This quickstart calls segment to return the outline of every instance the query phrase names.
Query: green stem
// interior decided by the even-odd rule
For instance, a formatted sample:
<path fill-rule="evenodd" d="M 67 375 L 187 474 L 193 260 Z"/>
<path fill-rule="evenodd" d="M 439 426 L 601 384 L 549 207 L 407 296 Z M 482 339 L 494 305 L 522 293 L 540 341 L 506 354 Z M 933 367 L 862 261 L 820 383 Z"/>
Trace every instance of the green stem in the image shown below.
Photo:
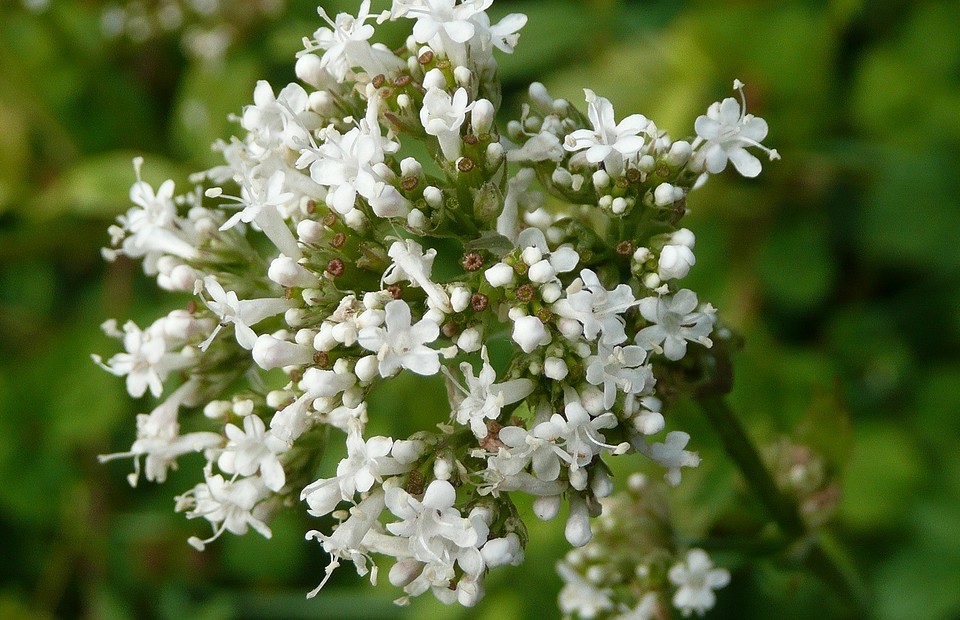
<path fill-rule="evenodd" d="M 722 397 L 708 396 L 698 400 L 707 418 L 719 436 L 726 452 L 734 460 L 750 487 L 786 537 L 791 540 L 803 543 L 804 552 L 802 561 L 822 582 L 833 589 L 854 611 L 854 617 L 864 617 L 869 604 L 869 597 L 861 581 L 841 549 L 826 532 L 809 530 L 803 520 L 795 502 L 780 491 L 742 425 Z"/>

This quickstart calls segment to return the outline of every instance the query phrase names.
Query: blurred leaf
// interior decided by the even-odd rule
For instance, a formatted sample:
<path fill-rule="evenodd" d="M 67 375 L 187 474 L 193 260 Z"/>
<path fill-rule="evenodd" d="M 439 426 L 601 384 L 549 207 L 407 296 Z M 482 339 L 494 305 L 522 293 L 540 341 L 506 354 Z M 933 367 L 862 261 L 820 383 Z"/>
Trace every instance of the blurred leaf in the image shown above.
<path fill-rule="evenodd" d="M 136 180 L 132 162 L 133 158 L 143 154 L 124 151 L 118 151 L 85 159 L 63 174 L 30 203 L 25 211 L 25 215 L 33 219 L 44 221 L 66 213 L 70 213 L 89 218 L 108 219 L 132 206 L 129 197 L 130 188 Z M 163 180 L 170 178 L 182 179 L 186 176 L 177 166 L 165 158 L 155 155 L 146 155 L 142 178 L 156 188 Z"/>
<path fill-rule="evenodd" d="M 960 39 L 956 35 L 956 24 L 960 22 L 960 5 L 954 2 L 927 2 L 918 4 L 898 37 L 886 41 L 868 52 L 856 80 L 853 92 L 854 121 L 871 135 L 887 143 L 908 147 L 912 149 L 923 148 L 932 141 L 960 140 L 960 74 L 957 69 L 960 58 Z"/>
<path fill-rule="evenodd" d="M 777 303 L 796 311 L 802 311 L 822 302 L 830 291 L 836 275 L 836 263 L 823 228 L 812 216 L 789 224 L 775 227 L 767 236 L 757 261 L 759 277 L 766 293 Z"/>
<path fill-rule="evenodd" d="M 556 66 L 558 58 L 575 58 L 584 48 L 579 44 L 600 26 L 605 18 L 611 17 L 608 10 L 605 15 L 601 7 L 595 5 L 585 10 L 584 3 L 571 0 L 537 0 L 533 2 L 526 2 L 518 9 L 528 16 L 528 21 L 522 30 L 517 48 L 513 54 L 496 53 L 500 76 L 505 82 L 532 81 L 538 79 L 537 74 L 542 67 Z M 494 24 L 509 12 L 513 12 L 514 7 L 505 3 L 493 7 L 490 12 L 491 20 Z"/>
<path fill-rule="evenodd" d="M 252 531 L 243 536 L 224 536 L 221 540 L 223 546 L 222 555 L 225 569 L 233 576 L 247 582 L 257 581 L 282 584 L 294 582 L 302 572 L 308 551 L 319 551 L 319 546 L 304 539 L 301 521 L 288 510 L 279 514 L 270 524 L 274 536 L 270 539 L 266 539 Z"/>
<path fill-rule="evenodd" d="M 960 211 L 956 207 L 956 197 L 960 191 L 960 177 L 956 174 L 958 160 L 955 153 L 946 149 L 942 152 L 916 152 L 886 149 L 875 154 L 874 180 L 867 194 L 867 203 L 862 215 L 860 242 L 870 257 L 886 262 L 895 263 L 903 268 L 930 269 L 941 271 L 954 271 L 960 268 L 960 252 L 957 247 L 955 231 L 960 230 Z"/>
<path fill-rule="evenodd" d="M 229 119 L 229 115 L 240 115 L 244 105 L 252 103 L 254 89 L 258 80 L 266 78 L 260 62 L 251 55 L 239 54 L 228 58 L 222 63 L 195 63 L 187 68 L 178 86 L 170 131 L 173 145 L 180 153 L 203 165 L 214 165 L 223 161 L 219 154 L 211 152 L 211 144 L 218 139 L 228 140 L 230 136 L 241 134 L 241 128 Z M 274 84 L 274 93 L 279 92 L 284 84 Z"/>
<path fill-rule="evenodd" d="M 812 448 L 817 455 L 823 458 L 830 472 L 835 476 L 843 471 L 851 456 L 853 447 L 853 430 L 849 414 L 835 386 L 832 390 L 817 390 L 806 414 L 796 429 L 795 435 L 798 441 Z"/>
<path fill-rule="evenodd" d="M 10 207 L 12 199 L 21 192 L 21 187 L 25 180 L 29 158 L 28 127 L 26 118 L 14 107 L 6 104 L 0 99 L 0 170 L 4 171 L 0 178 L 0 214 Z"/>
<path fill-rule="evenodd" d="M 871 531 L 880 528 L 896 527 L 905 514 L 912 510 L 911 499 L 916 494 L 922 470 L 921 454 L 911 440 L 899 429 L 891 425 L 861 420 L 855 428 L 855 439 L 852 457 L 848 467 L 840 510 L 842 519 L 858 530 Z"/>

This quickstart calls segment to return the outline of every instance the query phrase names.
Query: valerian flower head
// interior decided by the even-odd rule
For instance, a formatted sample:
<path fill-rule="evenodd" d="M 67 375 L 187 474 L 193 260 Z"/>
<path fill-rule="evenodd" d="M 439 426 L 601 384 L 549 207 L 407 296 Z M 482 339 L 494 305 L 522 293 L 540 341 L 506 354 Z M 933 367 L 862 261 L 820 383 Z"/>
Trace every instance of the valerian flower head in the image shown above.
<path fill-rule="evenodd" d="M 109 321 L 103 327 L 123 348 L 98 365 L 124 379 L 132 397 L 165 398 L 136 419 L 137 437 L 129 449 L 102 458 L 133 458 L 132 480 L 163 481 L 185 453 L 199 453 L 206 462 L 201 480 L 177 501 L 177 511 L 210 522 L 213 536 L 188 540 L 200 550 L 226 532 L 241 535 L 252 528 L 269 538 L 272 516 L 299 500 L 309 515 L 334 519 L 335 529 L 308 533 L 331 556 L 320 587 L 343 561 L 376 582 L 378 561 L 392 557 L 388 582 L 403 591 L 401 602 L 430 591 L 440 602 L 472 606 L 482 599 L 486 572 L 523 561 L 527 530 L 512 498 L 529 495 L 538 518 L 565 516 L 564 535 L 570 544 L 581 548 L 608 531 L 602 520 L 617 496 L 609 460 L 634 451 L 663 468 L 667 484 L 679 485 L 682 469 L 699 464 L 689 433 L 674 429 L 673 396 L 688 392 L 686 369 L 708 367 L 701 355 L 729 331 L 716 328 L 716 310 L 679 284 L 695 263 L 693 233 L 678 223 L 695 202 L 692 190 L 730 162 L 747 177 L 761 171 L 749 148 L 764 148 L 767 126 L 732 98 L 716 104 L 695 125 L 697 136 L 674 141 L 640 113 L 617 119 L 610 101 L 587 89 L 584 112 L 533 83 L 516 119 L 503 125 L 497 54 L 513 52 L 527 16 L 512 13 L 493 23 L 487 13 L 494 0 L 396 0 L 379 16 L 362 0 L 356 13 L 320 14 L 296 61 L 297 82 L 278 89 L 257 81 L 233 138 L 214 144 L 224 163 L 190 177 L 192 186 L 181 196 L 170 179 L 154 187 L 141 180 L 137 158 L 130 210 L 117 218 L 105 256 L 137 258 L 162 289 L 195 295 L 192 301 L 146 328 Z M 564 614 L 643 619 L 664 612 L 670 594 L 641 583 L 627 600 L 595 570 L 571 559 L 560 565 Z M 694 552 L 669 572 L 680 611 L 700 613 L 712 604 L 711 569 Z M 414 390 L 444 378 L 449 402 L 435 404 L 427 387 L 409 403 L 399 402 L 391 386 L 410 379 Z M 377 41 L 374 21 L 406 20 L 406 43 L 394 51 Z M 368 428 L 409 426 L 429 414 L 436 418 L 404 439 L 370 434 Z M 418 416 L 392 415 L 383 404 L 421 408 Z M 329 453 L 338 465 L 323 469 Z"/>

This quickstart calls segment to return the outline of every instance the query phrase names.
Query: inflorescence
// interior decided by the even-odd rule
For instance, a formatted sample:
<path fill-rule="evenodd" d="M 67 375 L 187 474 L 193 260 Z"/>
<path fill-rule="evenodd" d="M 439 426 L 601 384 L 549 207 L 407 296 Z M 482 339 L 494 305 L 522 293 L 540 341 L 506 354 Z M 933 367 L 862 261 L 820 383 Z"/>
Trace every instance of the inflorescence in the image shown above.
<path fill-rule="evenodd" d="M 137 438 L 128 452 L 102 458 L 133 457 L 131 480 L 163 481 L 180 456 L 200 451 L 207 460 L 201 483 L 176 498 L 176 510 L 213 526 L 210 537 L 189 539 L 200 550 L 224 533 L 270 535 L 271 516 L 298 499 L 315 518 L 331 514 L 339 523 L 332 532 L 308 532 L 331 558 L 324 580 L 346 560 L 375 581 L 377 556 L 393 557 L 388 580 L 409 598 L 430 590 L 442 602 L 474 605 L 482 596 L 486 571 L 523 560 L 527 534 L 514 498 L 528 494 L 536 517 L 552 520 L 567 504 L 566 539 L 577 548 L 591 543 L 592 518 L 618 509 L 607 459 L 636 451 L 663 467 L 669 484 L 679 484 L 682 470 L 700 463 L 683 430 L 666 431 L 665 405 L 713 367 L 730 336 L 711 305 L 680 284 L 696 261 L 694 233 L 680 226 L 689 192 L 730 163 L 744 176 L 757 176 L 762 165 L 751 149 L 778 156 L 762 145 L 766 122 L 747 113 L 742 95 L 713 104 L 695 123 L 696 138 L 674 141 L 642 114 L 617 120 L 610 101 L 586 89 L 586 113 L 535 82 L 517 120 L 497 126 L 501 96 L 493 50 L 512 54 L 527 16 L 514 13 L 493 24 L 485 12 L 494 0 L 394 0 L 392 10 L 376 16 L 364 0 L 357 15 L 319 13 L 325 24 L 305 41 L 296 63 L 297 82 L 276 92 L 261 81 L 239 120 L 244 135 L 216 144 L 225 164 L 192 177 L 195 187 L 179 196 L 171 180 L 154 189 L 137 176 L 130 210 L 111 228 L 112 246 L 104 255 L 138 259 L 162 289 L 196 295 L 187 309 L 175 310 L 146 328 L 109 321 L 104 326 L 126 349 L 97 364 L 125 380 L 130 396 L 166 397 L 152 412 L 137 416 Z M 404 439 L 369 435 L 367 397 L 376 386 L 403 373 L 443 377 L 450 395 L 450 416 Z M 664 577 L 655 585 L 685 613 L 705 611 L 729 576 L 699 550 L 673 550 L 659 561 Z M 565 613 L 618 615 L 662 604 L 647 577 L 634 579 L 633 603 L 614 600 L 594 581 L 583 551 L 559 566 L 567 585 L 560 600 Z M 372 42 L 374 22 L 410 20 L 413 31 L 400 51 Z M 340 437 L 345 445 L 337 469 L 317 479 L 320 453 Z M 571 589 L 589 587 L 600 594 L 595 607 L 574 604 Z M 494 338 L 512 342 L 506 360 L 487 352 Z"/>

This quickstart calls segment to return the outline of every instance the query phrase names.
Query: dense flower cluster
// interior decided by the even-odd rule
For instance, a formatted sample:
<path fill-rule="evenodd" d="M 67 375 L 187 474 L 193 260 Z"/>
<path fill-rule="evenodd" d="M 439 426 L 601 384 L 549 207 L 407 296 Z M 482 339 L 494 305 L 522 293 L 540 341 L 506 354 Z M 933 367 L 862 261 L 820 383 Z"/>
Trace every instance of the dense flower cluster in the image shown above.
<path fill-rule="evenodd" d="M 224 532 L 270 534 L 269 517 L 288 500 L 302 500 L 311 516 L 333 515 L 340 523 L 332 532 L 309 532 L 332 558 L 326 575 L 346 560 L 375 579 L 374 555 L 393 557 L 388 580 L 411 598 L 429 590 L 442 601 L 473 605 L 483 596 L 483 575 L 495 567 L 523 562 L 526 531 L 512 498 L 532 494 L 537 518 L 553 519 L 567 503 L 566 537 L 573 546 L 587 545 L 613 483 L 604 459 L 637 451 L 665 468 L 668 483 L 679 484 L 682 470 L 700 463 L 683 430 L 666 431 L 663 402 L 683 364 L 695 365 L 724 334 L 713 307 L 681 284 L 695 262 L 695 234 L 680 225 L 689 191 L 730 162 L 745 176 L 759 173 L 759 161 L 746 149 L 762 147 L 767 127 L 733 97 L 712 106 L 696 123 L 696 139 L 674 141 L 642 115 L 617 120 L 610 101 L 586 89 L 586 114 L 534 83 L 519 117 L 500 131 L 495 121 L 501 97 L 494 51 L 512 52 L 527 17 L 514 13 L 493 24 L 485 12 L 493 0 L 395 0 L 391 10 L 375 16 L 365 0 L 356 15 L 320 13 L 324 24 L 305 40 L 295 68 L 299 81 L 278 91 L 261 81 L 240 119 L 243 136 L 217 144 L 226 164 L 193 177 L 196 187 L 178 196 L 171 180 L 155 189 L 138 178 L 131 191 L 132 208 L 111 229 L 113 244 L 104 254 L 139 259 L 161 288 L 194 294 L 197 300 L 147 326 L 105 324 L 126 350 L 97 363 L 126 380 L 131 395 L 167 396 L 156 409 L 137 418 L 138 437 L 127 453 L 137 465 L 131 479 L 163 480 L 182 454 L 202 451 L 207 460 L 202 482 L 177 498 L 177 510 L 212 525 L 213 536 L 189 541 L 200 550 Z M 451 398 L 449 417 L 405 439 L 370 435 L 366 420 L 385 413 L 367 409 L 370 390 L 402 373 L 444 378 Z M 705 564 L 692 551 L 683 570 L 671 571 L 680 608 L 701 611 L 713 600 L 701 592 L 682 594 Z M 372 41 L 377 21 L 409 20 L 413 32 L 398 52 Z M 317 480 L 316 461 L 325 438 L 342 439 L 343 459 Z M 486 346 L 497 337 L 513 343 L 510 358 L 498 360 Z"/>

